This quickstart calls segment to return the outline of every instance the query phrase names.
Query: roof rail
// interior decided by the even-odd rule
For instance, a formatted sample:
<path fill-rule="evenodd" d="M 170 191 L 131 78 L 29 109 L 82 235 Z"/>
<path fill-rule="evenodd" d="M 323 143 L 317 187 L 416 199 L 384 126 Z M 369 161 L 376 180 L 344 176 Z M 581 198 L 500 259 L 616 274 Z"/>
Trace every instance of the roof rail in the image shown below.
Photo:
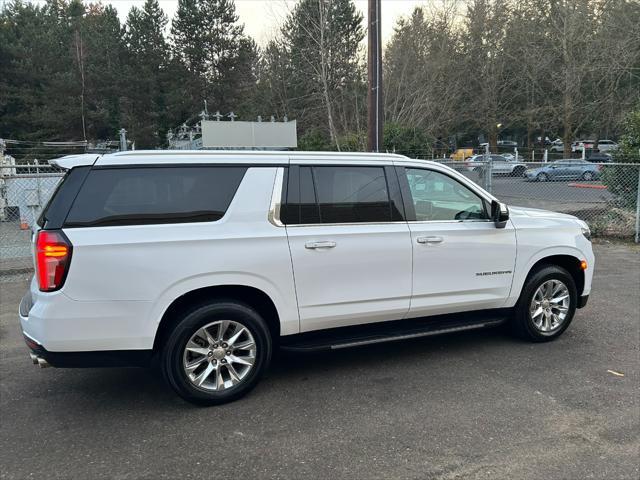
<path fill-rule="evenodd" d="M 79 154 L 75 155 L 71 155 L 65 156 L 58 158 L 49 160 L 49 164 L 67 170 L 79 166 L 93 165 L 96 161 L 101 155 L 99 154 Z"/>

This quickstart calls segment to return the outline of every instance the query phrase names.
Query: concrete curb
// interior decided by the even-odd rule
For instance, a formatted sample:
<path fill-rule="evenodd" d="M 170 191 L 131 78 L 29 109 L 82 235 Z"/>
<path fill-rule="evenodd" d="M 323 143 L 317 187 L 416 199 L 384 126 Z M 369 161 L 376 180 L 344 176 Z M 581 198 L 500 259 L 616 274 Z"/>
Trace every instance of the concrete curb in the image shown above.
<path fill-rule="evenodd" d="M 603 190 L 607 189 L 607 186 L 603 185 L 598 185 L 579 183 L 569 183 L 568 186 L 570 187 L 585 188 L 598 189 Z"/>
<path fill-rule="evenodd" d="M 1 269 L 0 267 L 0 277 L 10 276 L 22 274 L 33 273 L 33 268 L 31 267 L 16 267 L 18 268 L 13 268 Z"/>
<path fill-rule="evenodd" d="M 0 277 L 16 275 L 20 274 L 31 273 L 34 271 L 34 266 L 32 256 L 27 256 L 6 258 L 2 258 L 0 262 Z"/>

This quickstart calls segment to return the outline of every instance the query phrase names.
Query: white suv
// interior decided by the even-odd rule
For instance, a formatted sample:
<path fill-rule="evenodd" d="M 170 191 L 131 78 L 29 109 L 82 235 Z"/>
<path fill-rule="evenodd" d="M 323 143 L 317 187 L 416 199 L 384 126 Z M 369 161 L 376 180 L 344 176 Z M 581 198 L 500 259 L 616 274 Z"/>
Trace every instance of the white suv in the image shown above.
<path fill-rule="evenodd" d="M 69 171 L 42 215 L 34 239 L 36 274 L 19 308 L 22 329 L 34 363 L 57 366 L 157 365 L 170 385 L 182 397 L 198 404 L 216 404 L 239 398 L 256 384 L 276 347 L 301 351 L 340 348 L 492 326 L 507 322 L 520 335 L 535 342 L 556 339 L 569 325 L 576 309 L 585 305 L 590 292 L 594 261 L 587 224 L 572 216 L 538 210 L 507 207 L 450 167 L 395 155 L 285 152 L 279 153 L 179 151 L 137 151 L 103 155 L 84 155 L 60 158 L 52 163 Z"/>

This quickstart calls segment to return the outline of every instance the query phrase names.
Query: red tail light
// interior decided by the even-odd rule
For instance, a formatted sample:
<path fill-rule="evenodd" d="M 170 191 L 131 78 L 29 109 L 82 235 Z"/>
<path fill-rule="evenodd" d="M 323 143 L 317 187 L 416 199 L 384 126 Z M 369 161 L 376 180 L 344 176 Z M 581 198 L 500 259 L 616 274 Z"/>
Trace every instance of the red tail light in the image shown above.
<path fill-rule="evenodd" d="M 72 249 L 72 245 L 66 237 L 61 231 L 54 231 L 40 230 L 36 240 L 36 272 L 39 284 L 39 289 L 45 292 L 49 292 L 57 290 L 61 288 L 65 280 L 70 264 Z"/>

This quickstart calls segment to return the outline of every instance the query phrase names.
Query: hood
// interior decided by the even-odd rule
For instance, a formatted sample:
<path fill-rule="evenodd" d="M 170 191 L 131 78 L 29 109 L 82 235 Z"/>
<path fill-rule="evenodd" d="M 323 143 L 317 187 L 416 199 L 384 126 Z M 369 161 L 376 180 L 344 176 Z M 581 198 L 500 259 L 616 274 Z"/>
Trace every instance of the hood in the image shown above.
<path fill-rule="evenodd" d="M 509 205 L 509 209 L 510 217 L 518 217 L 541 218 L 569 219 L 577 220 L 577 217 L 567 214 L 556 212 L 546 210 L 522 207 L 512 206 Z"/>

